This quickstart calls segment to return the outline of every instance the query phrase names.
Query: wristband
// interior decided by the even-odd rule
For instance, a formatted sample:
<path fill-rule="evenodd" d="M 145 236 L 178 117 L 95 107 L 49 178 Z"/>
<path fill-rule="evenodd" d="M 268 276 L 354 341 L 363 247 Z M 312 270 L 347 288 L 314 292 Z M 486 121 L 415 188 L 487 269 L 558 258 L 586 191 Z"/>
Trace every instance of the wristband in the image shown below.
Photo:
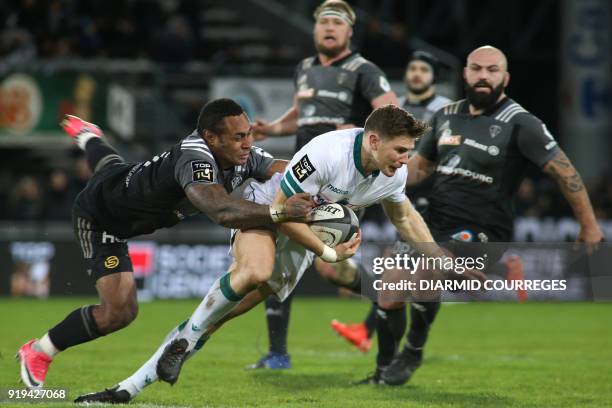
<path fill-rule="evenodd" d="M 337 255 L 336 251 L 332 248 L 326 245 L 325 245 L 323 249 L 323 254 L 319 257 L 324 261 L 328 263 L 333 263 L 337 262 Z"/>
<path fill-rule="evenodd" d="M 269 206 L 270 217 L 274 223 L 278 223 L 283 222 L 287 220 L 287 218 L 286 214 L 284 210 L 284 206 L 277 207 L 271 206 Z"/>

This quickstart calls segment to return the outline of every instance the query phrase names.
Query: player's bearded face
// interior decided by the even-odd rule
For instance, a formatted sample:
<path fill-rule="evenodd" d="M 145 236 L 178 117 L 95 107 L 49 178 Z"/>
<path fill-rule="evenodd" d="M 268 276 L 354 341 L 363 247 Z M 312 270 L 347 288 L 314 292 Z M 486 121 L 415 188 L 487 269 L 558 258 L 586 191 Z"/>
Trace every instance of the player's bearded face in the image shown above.
<path fill-rule="evenodd" d="M 337 56 L 349 47 L 350 38 L 352 34 L 352 29 L 347 22 L 338 17 L 321 17 L 315 22 L 314 37 L 315 46 L 318 52 L 330 58 Z"/>
<path fill-rule="evenodd" d="M 418 95 L 425 93 L 430 89 L 433 83 L 433 72 L 430 66 L 425 62 L 416 60 L 410 63 L 406 71 L 405 80 L 407 89 L 412 93 Z"/>
<path fill-rule="evenodd" d="M 505 87 L 503 80 L 497 84 L 491 84 L 488 80 L 480 79 L 471 84 L 466 81 L 465 86 L 466 96 L 470 104 L 477 109 L 487 109 L 495 105 L 501 95 L 504 91 Z"/>

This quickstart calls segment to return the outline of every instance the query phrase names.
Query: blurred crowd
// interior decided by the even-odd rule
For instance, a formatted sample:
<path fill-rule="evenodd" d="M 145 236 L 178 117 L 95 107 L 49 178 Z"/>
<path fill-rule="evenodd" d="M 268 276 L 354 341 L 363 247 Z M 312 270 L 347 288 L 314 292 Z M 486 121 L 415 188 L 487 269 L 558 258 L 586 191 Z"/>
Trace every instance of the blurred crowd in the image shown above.
<path fill-rule="evenodd" d="M 66 159 L 66 166 L 45 168 L 38 168 L 34 171 L 20 171 L 16 169 L 0 171 L 0 219 L 38 221 L 47 220 L 51 221 L 70 220 L 73 200 L 84 187 L 91 176 L 90 170 L 84 157 Z"/>
<path fill-rule="evenodd" d="M 180 65 L 195 59 L 206 60 L 219 58 L 214 52 L 215 44 L 204 44 L 201 32 L 207 28 L 203 21 L 205 1 L 189 0 L 5 0 L 0 3 L 0 59 L 6 62 L 28 62 L 36 59 L 87 58 L 143 58 L 169 65 Z M 357 26 L 354 41 L 364 53 L 383 67 L 403 67 L 408 56 L 406 24 L 401 20 L 407 13 L 403 1 L 380 1 L 353 1 L 363 15 L 368 15 L 367 24 Z M 301 0 L 290 6 L 302 10 L 307 19 L 320 0 Z M 271 56 L 277 55 L 283 48 L 282 42 L 276 43 Z M 232 49 L 230 45 L 221 58 L 232 60 Z"/>
<path fill-rule="evenodd" d="M 138 58 L 146 57 L 168 63 L 188 61 L 194 57 L 197 39 L 193 34 L 197 12 L 193 1 L 155 0 L 3 0 L 0 4 L 0 58 L 6 62 L 15 61 L 22 62 L 37 59 L 47 59 L 77 57 Z"/>

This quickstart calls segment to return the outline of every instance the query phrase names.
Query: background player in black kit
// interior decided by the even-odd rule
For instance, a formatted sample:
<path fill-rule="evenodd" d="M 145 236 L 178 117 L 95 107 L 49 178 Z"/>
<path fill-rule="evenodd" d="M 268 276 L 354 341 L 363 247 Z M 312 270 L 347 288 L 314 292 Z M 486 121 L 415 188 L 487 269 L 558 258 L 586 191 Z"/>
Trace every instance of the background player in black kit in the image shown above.
<path fill-rule="evenodd" d="M 418 50 L 413 53 L 407 65 L 404 76 L 404 81 L 406 88 L 406 94 L 398 98 L 400 105 L 420 121 L 428 122 L 436 111 L 452 102 L 449 98 L 436 94 L 435 85 L 439 67 L 439 61 L 430 53 Z M 336 320 L 332 320 L 332 327 L 339 334 L 362 351 L 368 351 L 371 345 L 371 339 L 376 329 L 377 318 L 376 313 L 376 304 L 373 305 L 363 322 L 355 324 L 347 324 Z M 432 186 L 428 183 L 423 183 L 409 192 L 409 196 L 418 209 L 422 206 L 421 201 L 426 201 L 425 196 Z"/>
<path fill-rule="evenodd" d="M 257 121 L 254 131 L 259 139 L 268 136 L 280 136 L 296 134 L 296 152 L 313 138 L 324 133 L 339 129 L 363 126 L 366 118 L 373 109 L 388 104 L 398 105 L 397 98 L 391 88 L 384 73 L 374 64 L 349 48 L 355 21 L 355 13 L 347 3 L 341 0 L 329 0 L 322 3 L 314 12 L 315 24 L 313 36 L 317 54 L 301 61 L 297 66 L 294 79 L 296 91 L 293 105 L 283 116 L 272 122 Z M 273 298 L 266 299 L 266 314 L 268 325 L 270 348 L 269 353 L 249 368 L 289 368 L 291 364 L 287 351 L 287 332 L 292 296 L 282 303 Z M 323 277 L 337 284 L 337 275 L 333 267 L 316 259 L 315 267 Z M 354 288 L 360 292 L 360 283 L 355 281 Z"/>
<path fill-rule="evenodd" d="M 268 154 L 252 145 L 252 134 L 248 119 L 240 106 L 230 99 L 219 99 L 206 104 L 199 114 L 197 130 L 166 151 L 145 162 L 127 163 L 101 138 L 102 133 L 99 128 L 76 117 L 68 117 L 62 124 L 65 130 L 87 154 L 89 165 L 95 173 L 85 189 L 76 198 L 73 209 L 73 219 L 75 232 L 88 266 L 88 273 L 95 282 L 101 304 L 85 306 L 73 311 L 61 322 L 52 328 L 39 340 L 31 340 L 20 348 L 18 355 L 21 362 L 21 378 L 30 389 L 42 387 L 51 361 L 56 354 L 72 346 L 87 342 L 125 327 L 135 319 L 138 309 L 135 284 L 126 239 L 174 225 L 187 216 L 202 212 L 207 214 L 212 220 L 226 227 L 247 228 L 293 219 L 304 221 L 312 206 L 309 196 L 303 195 L 280 209 L 230 197 L 228 193 L 249 177 L 262 180 L 285 168 L 286 161 L 276 161 Z"/>
<path fill-rule="evenodd" d="M 404 81 L 406 88 L 406 94 L 398 98 L 400 105 L 418 119 L 422 121 L 428 122 L 435 112 L 451 102 L 449 98 L 436 93 L 435 83 L 437 78 L 440 62 L 431 54 L 425 51 L 418 50 L 413 53 L 407 65 L 404 76 Z"/>
<path fill-rule="evenodd" d="M 434 115 L 431 121 L 432 130 L 424 136 L 409 163 L 408 185 L 413 185 L 432 175 L 433 187 L 424 218 L 437 242 L 452 240 L 506 242 L 511 240 L 514 214 L 513 199 L 529 162 L 538 166 L 557 181 L 581 226 L 577 241 L 592 244 L 600 242 L 604 237 L 596 221 L 587 192 L 579 174 L 541 121 L 507 96 L 504 91 L 509 81 L 505 54 L 493 47 L 485 46 L 475 50 L 468 56 L 464 74 L 467 99 L 448 105 Z M 378 325 L 379 349 L 376 372 L 365 383 L 405 384 L 421 363 L 423 350 L 430 327 L 440 307 L 440 302 L 412 302 L 411 323 L 404 349 L 399 354 L 394 355 L 405 330 L 406 320 L 403 302 L 382 302 L 378 299 L 383 323 Z M 418 293 L 411 294 L 418 299 Z M 490 264 L 495 261 L 489 257 Z"/>

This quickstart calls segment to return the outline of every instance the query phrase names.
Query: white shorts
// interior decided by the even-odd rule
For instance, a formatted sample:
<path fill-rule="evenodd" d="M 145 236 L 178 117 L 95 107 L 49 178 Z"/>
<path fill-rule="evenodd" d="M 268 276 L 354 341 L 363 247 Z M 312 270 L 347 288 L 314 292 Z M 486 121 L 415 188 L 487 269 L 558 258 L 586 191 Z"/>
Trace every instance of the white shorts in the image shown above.
<path fill-rule="evenodd" d="M 281 233 L 277 233 L 276 244 L 276 253 L 273 271 L 271 277 L 267 282 L 279 300 L 284 301 L 292 292 L 303 275 L 306 269 L 311 265 L 314 260 L 315 255 L 296 242 L 292 241 L 285 235 Z M 271 179 L 262 183 L 254 181 L 247 185 L 243 192 L 243 198 L 256 203 L 268 205 L 273 201 L 276 194 L 280 187 L 280 182 L 283 175 L 280 173 L 275 173 Z M 232 230 L 231 243 L 233 244 L 234 237 L 238 230 Z"/>

